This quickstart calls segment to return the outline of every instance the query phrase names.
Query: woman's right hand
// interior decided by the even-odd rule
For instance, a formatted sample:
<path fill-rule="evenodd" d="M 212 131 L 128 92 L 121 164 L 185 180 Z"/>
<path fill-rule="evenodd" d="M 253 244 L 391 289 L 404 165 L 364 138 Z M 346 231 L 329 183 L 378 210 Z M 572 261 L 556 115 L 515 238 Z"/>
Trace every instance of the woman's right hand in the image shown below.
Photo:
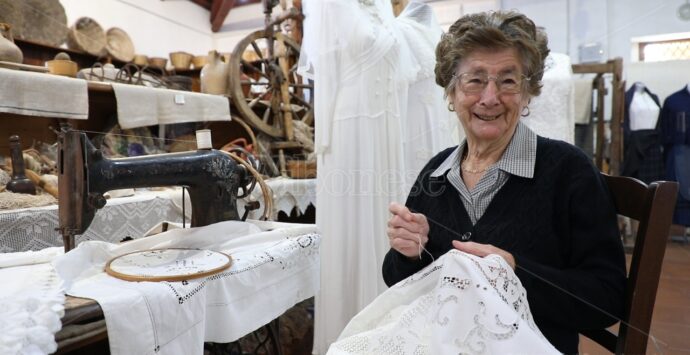
<path fill-rule="evenodd" d="M 389 207 L 392 216 L 388 222 L 388 228 L 387 233 L 391 248 L 410 258 L 420 258 L 420 252 L 428 241 L 429 225 L 427 219 L 423 214 L 417 213 L 413 213 L 405 206 L 394 201 Z"/>

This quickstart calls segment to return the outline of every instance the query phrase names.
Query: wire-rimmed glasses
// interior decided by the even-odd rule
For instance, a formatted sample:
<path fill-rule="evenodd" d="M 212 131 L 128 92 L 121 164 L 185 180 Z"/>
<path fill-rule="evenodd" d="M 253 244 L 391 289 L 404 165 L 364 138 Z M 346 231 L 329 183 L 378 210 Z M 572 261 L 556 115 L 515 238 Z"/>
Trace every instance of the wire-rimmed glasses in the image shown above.
<path fill-rule="evenodd" d="M 492 76 L 485 73 L 479 72 L 477 73 L 461 73 L 456 75 L 460 89 L 465 93 L 470 94 L 477 94 L 483 92 L 490 81 L 494 81 L 499 93 L 510 94 L 516 94 L 521 93 L 525 82 L 530 80 L 530 78 L 524 75 L 515 73 L 507 73 L 496 76 Z"/>

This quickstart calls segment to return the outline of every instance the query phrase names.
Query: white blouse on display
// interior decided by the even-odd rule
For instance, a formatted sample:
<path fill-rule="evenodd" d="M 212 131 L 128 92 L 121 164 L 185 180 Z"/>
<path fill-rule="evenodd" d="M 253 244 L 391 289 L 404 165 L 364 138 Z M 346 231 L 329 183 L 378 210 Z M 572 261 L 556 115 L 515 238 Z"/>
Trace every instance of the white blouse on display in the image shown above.
<path fill-rule="evenodd" d="M 644 84 L 639 83 L 635 83 L 635 92 L 629 108 L 630 126 L 631 131 L 651 129 L 655 129 L 659 115 L 660 108 L 652 98 L 645 90 Z"/>

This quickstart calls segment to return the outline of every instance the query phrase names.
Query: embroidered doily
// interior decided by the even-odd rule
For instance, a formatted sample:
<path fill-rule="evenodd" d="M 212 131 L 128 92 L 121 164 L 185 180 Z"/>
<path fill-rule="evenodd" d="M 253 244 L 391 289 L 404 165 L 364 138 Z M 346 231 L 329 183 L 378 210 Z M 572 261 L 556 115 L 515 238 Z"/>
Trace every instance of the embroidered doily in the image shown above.
<path fill-rule="evenodd" d="M 122 255 L 111 259 L 106 265 L 106 272 L 111 276 L 128 281 L 181 281 L 209 276 L 220 272 L 231 267 L 232 260 L 230 256 L 220 252 L 208 250 L 177 248 L 161 249 L 138 251 Z"/>

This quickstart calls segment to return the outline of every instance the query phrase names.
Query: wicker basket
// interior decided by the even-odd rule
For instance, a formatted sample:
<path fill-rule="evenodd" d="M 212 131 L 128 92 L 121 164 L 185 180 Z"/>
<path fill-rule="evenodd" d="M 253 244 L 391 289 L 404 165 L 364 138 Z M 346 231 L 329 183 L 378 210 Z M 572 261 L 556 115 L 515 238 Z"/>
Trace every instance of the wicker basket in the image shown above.
<path fill-rule="evenodd" d="M 315 178 L 317 174 L 316 165 L 316 161 L 291 160 L 287 162 L 287 169 L 289 174 L 291 178 L 300 179 Z"/>
<path fill-rule="evenodd" d="M 106 36 L 101 26 L 94 20 L 88 17 L 80 17 L 69 30 L 67 42 L 68 46 L 71 49 L 83 51 L 96 56 L 100 56 L 104 54 L 104 50 L 106 45 Z"/>
<path fill-rule="evenodd" d="M 130 38 L 126 32 L 120 28 L 114 27 L 108 30 L 106 34 L 106 49 L 111 56 L 116 59 L 125 62 L 133 61 L 135 51 L 134 46 Z"/>
<path fill-rule="evenodd" d="M 18 38 L 22 38 L 22 34 L 23 22 L 24 19 L 20 3 L 15 0 L 0 0 L 0 23 L 6 23 L 12 25 L 12 32 L 14 37 Z"/>
<path fill-rule="evenodd" d="M 23 1 L 13 1 L 20 6 L 23 17 L 22 27 L 18 37 L 24 39 L 57 47 L 61 45 L 66 39 L 68 35 L 67 19 L 65 11 L 59 0 L 21 0 Z"/>
<path fill-rule="evenodd" d="M 188 70 L 191 64 L 192 59 L 194 55 L 184 52 L 173 52 L 169 54 L 170 61 L 175 70 Z"/>

